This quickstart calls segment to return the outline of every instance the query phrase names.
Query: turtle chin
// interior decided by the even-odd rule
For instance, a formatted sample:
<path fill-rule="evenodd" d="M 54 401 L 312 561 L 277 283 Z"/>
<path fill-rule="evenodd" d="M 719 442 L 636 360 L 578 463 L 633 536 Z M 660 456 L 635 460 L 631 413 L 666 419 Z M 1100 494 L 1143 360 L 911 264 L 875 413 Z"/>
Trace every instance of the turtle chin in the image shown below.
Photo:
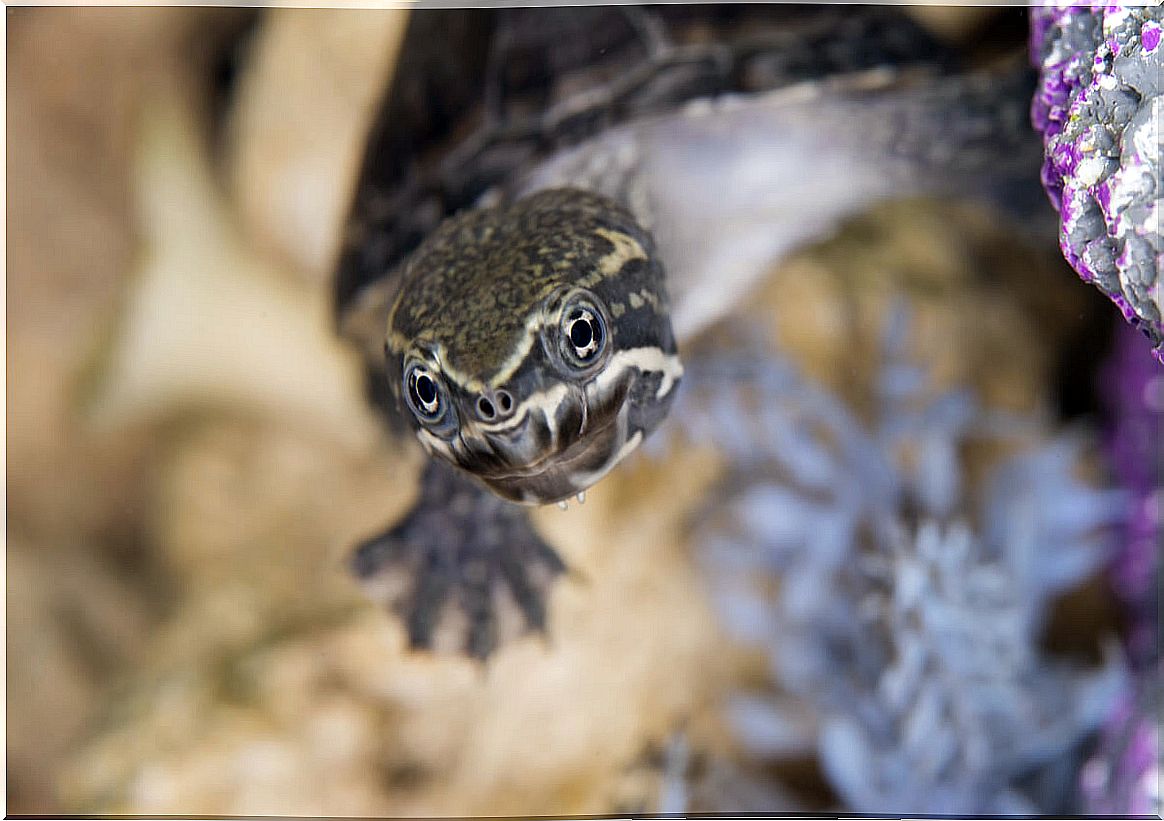
<path fill-rule="evenodd" d="M 540 391 L 517 395 L 512 418 L 486 424 L 461 413 L 462 423 L 453 437 L 442 439 L 422 429 L 420 435 L 430 452 L 455 464 L 499 497 L 518 504 L 539 505 L 564 501 L 587 490 L 629 455 L 668 414 L 682 370 L 676 355 L 653 346 L 616 352 L 607 368 L 585 384 L 540 381 Z"/>
<path fill-rule="evenodd" d="M 636 447 L 641 439 L 641 433 L 629 433 L 626 408 L 624 407 L 603 425 L 590 428 L 586 433 L 565 447 L 541 458 L 526 466 L 476 473 L 477 477 L 499 496 L 518 504 L 539 505 L 562 501 L 583 492 L 599 480 Z"/>

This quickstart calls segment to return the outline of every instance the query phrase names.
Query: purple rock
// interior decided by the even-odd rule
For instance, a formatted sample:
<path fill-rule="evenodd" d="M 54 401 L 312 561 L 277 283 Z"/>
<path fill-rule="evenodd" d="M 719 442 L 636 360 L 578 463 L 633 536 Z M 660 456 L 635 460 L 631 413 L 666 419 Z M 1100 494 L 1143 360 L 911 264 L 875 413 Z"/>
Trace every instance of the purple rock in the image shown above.
<path fill-rule="evenodd" d="M 1148 342 L 1127 326 L 1119 328 L 1112 354 L 1103 373 L 1101 386 L 1113 421 L 1107 440 L 1107 454 L 1117 481 L 1129 494 L 1130 503 L 1120 546 L 1108 571 L 1111 582 L 1127 613 L 1128 627 L 1125 650 L 1137 679 L 1104 724 L 1097 751 L 1082 770 L 1080 782 L 1087 813 L 1107 815 L 1159 815 L 1164 809 L 1160 794 L 1161 701 L 1164 691 L 1159 649 L 1159 595 L 1161 572 L 1161 509 L 1164 504 L 1164 457 L 1159 438 L 1164 425 L 1164 373 L 1147 357 Z"/>
<path fill-rule="evenodd" d="M 1164 284 L 1160 275 L 1164 262 L 1164 242 L 1161 233 L 1164 186 L 1161 182 L 1161 122 L 1164 118 L 1160 42 L 1164 19 L 1164 8 L 1094 4 L 1032 8 L 1030 56 L 1040 71 L 1040 82 L 1031 104 L 1031 121 L 1043 137 L 1045 152 L 1042 180 L 1051 202 L 1060 214 L 1060 245 L 1065 257 L 1084 281 L 1094 284 L 1118 306 L 1126 319 L 1151 339 L 1155 356 L 1164 363 Z"/>
<path fill-rule="evenodd" d="M 1148 343 L 1129 329 L 1121 329 L 1111 357 L 1103 374 L 1103 389 L 1113 420 L 1107 441 L 1108 456 L 1117 482 L 1129 492 L 1130 504 L 1122 545 L 1111 567 L 1112 584 L 1128 610 L 1131 623 L 1128 651 L 1133 664 L 1142 666 L 1152 663 L 1158 653 L 1159 636 L 1158 625 L 1161 525 L 1161 507 L 1164 503 L 1164 453 L 1161 448 L 1160 434 L 1164 427 L 1164 373 L 1146 356 Z"/>

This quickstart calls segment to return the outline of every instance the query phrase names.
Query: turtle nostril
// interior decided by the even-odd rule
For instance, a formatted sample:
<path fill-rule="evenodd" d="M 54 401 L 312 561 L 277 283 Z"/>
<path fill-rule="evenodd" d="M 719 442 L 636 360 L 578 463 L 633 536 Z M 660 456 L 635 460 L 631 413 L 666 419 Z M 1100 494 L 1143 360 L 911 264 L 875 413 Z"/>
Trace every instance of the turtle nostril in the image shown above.
<path fill-rule="evenodd" d="M 495 417 L 496 413 L 493 403 L 487 398 L 483 396 L 477 400 L 477 408 L 479 416 L 483 419 L 487 420 L 491 420 Z"/>
<path fill-rule="evenodd" d="M 476 399 L 476 409 L 478 418 L 486 422 L 499 421 L 509 416 L 515 408 L 515 403 L 510 393 L 504 390 L 493 391 L 486 389 Z"/>

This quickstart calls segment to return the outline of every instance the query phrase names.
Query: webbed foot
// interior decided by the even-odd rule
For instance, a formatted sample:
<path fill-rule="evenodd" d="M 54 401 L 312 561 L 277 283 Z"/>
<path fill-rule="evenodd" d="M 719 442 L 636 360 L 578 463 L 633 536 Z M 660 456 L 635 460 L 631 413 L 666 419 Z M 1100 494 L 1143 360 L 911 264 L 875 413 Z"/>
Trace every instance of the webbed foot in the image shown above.
<path fill-rule="evenodd" d="M 410 647 L 464 653 L 482 660 L 506 640 L 530 629 L 545 631 L 547 596 L 556 577 L 566 569 L 560 557 L 535 532 L 524 509 L 501 500 L 438 460 L 432 460 L 425 469 L 418 501 L 402 521 L 384 533 L 359 545 L 351 559 L 351 568 L 374 599 L 382 602 L 405 621 Z"/>

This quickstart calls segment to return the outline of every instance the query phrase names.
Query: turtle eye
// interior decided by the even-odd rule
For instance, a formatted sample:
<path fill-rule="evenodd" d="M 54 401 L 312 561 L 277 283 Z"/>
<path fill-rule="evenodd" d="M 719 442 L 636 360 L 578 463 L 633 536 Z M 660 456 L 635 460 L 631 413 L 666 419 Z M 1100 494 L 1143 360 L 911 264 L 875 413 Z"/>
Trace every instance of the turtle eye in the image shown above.
<path fill-rule="evenodd" d="M 563 311 L 561 325 L 561 347 L 566 360 L 573 365 L 580 368 L 588 367 L 598 360 L 604 350 L 607 336 L 604 321 L 600 312 L 592 306 L 585 303 L 577 303 L 569 306 Z"/>
<path fill-rule="evenodd" d="M 436 422 L 443 416 L 446 403 L 444 392 L 438 377 L 426 366 L 419 364 L 413 364 L 406 369 L 405 380 L 409 403 L 413 412 L 424 422 Z"/>

